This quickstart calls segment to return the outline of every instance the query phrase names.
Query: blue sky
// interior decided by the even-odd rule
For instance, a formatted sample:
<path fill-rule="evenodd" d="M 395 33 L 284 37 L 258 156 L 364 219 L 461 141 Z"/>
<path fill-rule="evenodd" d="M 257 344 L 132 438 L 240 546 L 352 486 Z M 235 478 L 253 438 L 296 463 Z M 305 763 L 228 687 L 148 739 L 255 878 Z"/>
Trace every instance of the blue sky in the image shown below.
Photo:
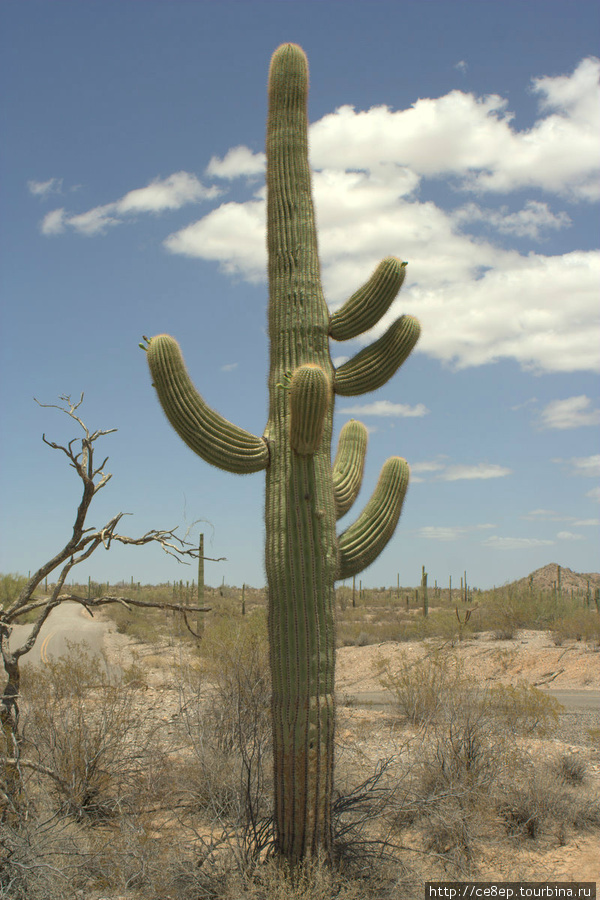
<path fill-rule="evenodd" d="M 263 158 L 268 64 L 274 48 L 288 40 L 304 46 L 311 67 L 310 140 L 324 288 L 332 310 L 366 280 L 380 259 L 392 253 L 409 262 L 407 278 L 391 312 L 365 340 L 331 345 L 334 362 L 359 350 L 403 311 L 418 316 L 424 333 L 415 352 L 391 381 L 372 395 L 336 399 L 336 434 L 350 416 L 363 420 L 370 432 L 363 489 L 342 530 L 367 502 L 386 457 L 405 456 L 413 477 L 395 538 L 362 578 L 365 585 L 417 584 L 424 563 L 431 583 L 457 582 L 466 568 L 470 584 L 484 588 L 518 578 L 551 561 L 581 572 L 598 571 L 600 476 L 598 373 L 600 351 L 598 217 L 600 145 L 597 54 L 600 14 L 593 2 L 263 2 L 4 2 L 0 2 L 0 74 L 6 95 L 2 112 L 1 313 L 2 519 L 0 570 L 26 572 L 44 562 L 68 539 L 80 488 L 64 457 L 43 445 L 41 435 L 62 443 L 77 435 L 66 416 L 35 405 L 86 392 L 81 417 L 93 428 L 118 428 L 99 445 L 114 477 L 96 499 L 88 524 L 98 527 L 120 510 L 129 535 L 175 525 L 194 540 L 204 530 L 207 555 L 228 557 L 226 563 L 207 563 L 206 582 L 263 585 L 263 475 L 235 476 L 212 468 L 194 455 L 170 428 L 154 395 L 139 342 L 143 334 L 170 333 L 178 339 L 194 382 L 208 403 L 237 424 L 259 435 L 265 426 L 267 357 Z M 157 581 L 195 576 L 154 548 L 100 551 L 80 571 L 80 579 Z"/>

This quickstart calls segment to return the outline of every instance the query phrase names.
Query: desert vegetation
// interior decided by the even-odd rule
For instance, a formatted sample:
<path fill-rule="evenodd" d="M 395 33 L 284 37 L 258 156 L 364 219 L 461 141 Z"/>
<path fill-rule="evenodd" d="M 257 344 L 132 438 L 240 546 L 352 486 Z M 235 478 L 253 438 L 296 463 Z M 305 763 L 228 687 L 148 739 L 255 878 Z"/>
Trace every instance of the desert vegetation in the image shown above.
<path fill-rule="evenodd" d="M 571 744 L 555 740 L 560 705 L 529 684 L 480 690 L 466 677 L 458 651 L 467 643 L 492 637 L 502 647 L 507 621 L 516 630 L 545 628 L 551 644 L 559 621 L 565 649 L 571 641 L 597 653 L 599 636 L 585 596 L 556 598 L 554 590 L 508 588 L 495 592 L 477 592 L 478 607 L 460 636 L 455 598 L 432 595 L 428 615 L 393 589 L 364 590 L 353 606 L 349 588 L 338 589 L 336 606 L 340 651 L 353 634 L 353 645 L 380 643 L 374 673 L 391 695 L 386 713 L 354 709 L 338 697 L 337 778 L 333 798 L 334 866 L 311 861 L 292 874 L 273 859 L 273 785 L 266 599 L 260 589 L 241 589 L 223 585 L 204 589 L 209 606 L 201 642 L 194 638 L 175 611 L 115 606 L 100 613 L 112 621 L 115 637 L 107 645 L 107 658 L 89 656 L 84 646 L 72 645 L 67 658 L 51 658 L 43 668 L 23 664 L 18 789 L 9 758 L 4 759 L 0 837 L 0 898 L 124 897 L 128 900 L 204 900 L 251 900 L 419 897 L 426 879 L 501 877 L 500 859 L 523 860 L 520 877 L 547 878 L 547 854 L 600 832 L 600 802 L 593 729 Z M 411 624 L 410 642 L 418 641 L 423 654 L 392 667 L 385 657 L 390 640 L 410 640 L 401 630 Z M 194 585 L 135 585 L 139 597 L 156 601 L 194 595 Z M 2 576 L 2 590 L 14 590 L 18 576 Z M 72 588 L 80 593 L 94 586 L 80 585 Z M 582 631 L 582 613 L 591 618 Z M 110 589 L 123 594 L 125 584 Z M 398 630 L 390 634 L 393 616 Z"/>

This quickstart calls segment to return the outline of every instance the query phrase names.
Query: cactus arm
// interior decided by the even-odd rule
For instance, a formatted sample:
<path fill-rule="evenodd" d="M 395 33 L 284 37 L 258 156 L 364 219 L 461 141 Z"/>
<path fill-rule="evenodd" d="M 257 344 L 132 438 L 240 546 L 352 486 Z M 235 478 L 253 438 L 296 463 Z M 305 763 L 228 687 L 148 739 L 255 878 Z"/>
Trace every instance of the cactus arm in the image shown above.
<path fill-rule="evenodd" d="M 337 518 L 343 516 L 350 508 L 354 502 L 361 486 L 364 468 L 368 437 L 368 432 L 363 424 L 355 420 L 350 420 L 343 427 L 340 433 L 337 452 L 333 467 L 333 481 Z"/>
<path fill-rule="evenodd" d="M 379 339 L 338 368 L 335 374 L 334 389 L 337 394 L 347 396 L 362 394 L 379 388 L 389 380 L 406 359 L 416 344 L 420 334 L 420 324 L 414 317 L 406 315 L 400 317 Z"/>
<path fill-rule="evenodd" d="M 160 335 L 151 339 L 147 351 L 147 357 L 154 385 L 166 416 L 179 435 L 190 448 L 208 462 L 222 469 L 241 474 L 259 471 L 266 468 L 269 462 L 268 446 L 264 440 L 231 423 L 207 405 L 195 388 L 187 372 L 183 358 L 177 342 L 169 335 Z"/>
<path fill-rule="evenodd" d="M 407 263 L 401 261 L 394 257 L 388 257 L 381 262 L 367 283 L 350 297 L 343 306 L 331 316 L 329 332 L 333 340 L 341 341 L 351 339 L 373 327 L 387 311 L 402 286 L 405 276 Z"/>
<path fill-rule="evenodd" d="M 331 406 L 332 396 L 331 380 L 320 366 L 310 364 L 298 367 L 293 373 L 290 383 L 290 437 L 292 448 L 301 455 L 314 454 L 319 448 L 322 439 L 326 416 Z"/>
<path fill-rule="evenodd" d="M 370 500 L 359 518 L 339 538 L 340 559 L 338 579 L 342 580 L 357 574 L 370 565 L 382 551 L 392 536 L 400 515 L 409 480 L 409 467 L 405 460 L 399 457 L 391 457 L 383 466 L 377 486 Z"/>

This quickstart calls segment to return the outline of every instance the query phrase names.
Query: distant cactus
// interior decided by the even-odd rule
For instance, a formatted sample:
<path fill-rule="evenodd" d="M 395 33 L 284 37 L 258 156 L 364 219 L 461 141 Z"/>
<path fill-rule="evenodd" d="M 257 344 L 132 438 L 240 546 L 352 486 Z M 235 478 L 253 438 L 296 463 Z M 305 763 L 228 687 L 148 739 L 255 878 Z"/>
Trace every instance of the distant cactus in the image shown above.
<path fill-rule="evenodd" d="M 330 357 L 329 339 L 348 340 L 372 327 L 385 314 L 405 279 L 406 263 L 392 257 L 383 260 L 367 283 L 331 316 L 322 293 L 307 148 L 308 64 L 303 50 L 295 44 L 283 44 L 273 55 L 269 75 L 269 108 L 267 128 L 267 221 L 270 357 L 268 422 L 261 438 L 227 421 L 205 403 L 190 381 L 177 342 L 166 334 L 150 339 L 147 354 L 153 382 L 166 415 L 183 440 L 206 461 L 236 474 L 266 470 L 265 515 L 274 752 L 276 850 L 293 864 L 320 851 L 332 853 L 331 811 L 334 757 L 334 581 L 353 576 L 375 561 L 393 534 L 409 482 L 407 461 L 395 456 L 385 463 L 376 490 L 358 520 L 337 537 L 335 521 L 351 507 L 360 489 L 367 443 L 367 428 L 353 420 L 342 428 L 335 462 L 330 463 L 334 394 L 356 395 L 381 387 L 396 371 L 418 341 L 420 326 L 414 318 L 402 315 L 377 341 L 335 370 Z"/>

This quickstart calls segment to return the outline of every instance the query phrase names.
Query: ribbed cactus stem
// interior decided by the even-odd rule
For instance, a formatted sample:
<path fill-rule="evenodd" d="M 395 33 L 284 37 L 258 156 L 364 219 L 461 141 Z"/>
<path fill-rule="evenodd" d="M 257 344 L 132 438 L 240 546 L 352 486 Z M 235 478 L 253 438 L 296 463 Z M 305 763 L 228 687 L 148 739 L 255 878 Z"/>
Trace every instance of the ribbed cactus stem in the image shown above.
<path fill-rule="evenodd" d="M 269 457 L 268 448 L 263 438 L 258 437 L 231 423 L 209 407 L 195 388 L 188 374 L 177 342 L 169 335 L 158 335 L 150 341 L 147 351 L 147 358 L 153 380 L 160 402 L 171 424 L 188 446 L 208 462 L 220 468 L 239 474 L 254 472 L 266 468 Z"/>
<path fill-rule="evenodd" d="M 304 455 L 316 453 L 321 443 L 326 418 L 332 404 L 332 392 L 331 381 L 320 366 L 309 364 L 297 368 L 293 373 L 290 383 L 290 392 L 291 446 L 299 454 Z"/>
<path fill-rule="evenodd" d="M 341 517 L 350 509 L 356 498 L 361 486 L 364 468 L 368 437 L 368 432 L 363 424 L 355 420 L 350 420 L 341 430 L 338 442 L 338 448 L 333 468 L 333 479 L 337 518 Z"/>
<path fill-rule="evenodd" d="M 387 311 L 400 289 L 404 281 L 407 263 L 401 261 L 394 257 L 388 257 L 379 264 L 369 281 L 354 294 L 349 299 L 330 319 L 330 336 L 334 339 L 340 341 L 351 339 L 373 327 Z"/>
<path fill-rule="evenodd" d="M 366 427 L 352 420 L 342 428 L 335 463 L 331 463 L 334 394 L 357 394 L 380 386 L 394 373 L 417 341 L 420 326 L 412 317 L 401 317 L 379 340 L 335 371 L 329 353 L 329 338 L 348 339 L 373 326 L 388 309 L 404 279 L 405 264 L 392 256 L 382 262 L 366 284 L 331 318 L 322 291 L 308 157 L 307 132 L 308 64 L 303 50 L 295 44 L 283 44 L 273 55 L 269 75 L 269 109 L 267 127 L 267 234 L 269 294 L 268 320 L 270 345 L 269 416 L 262 438 L 237 427 L 212 410 L 192 385 L 176 341 L 165 334 L 148 341 L 147 356 L 157 394 L 169 421 L 188 445 L 210 463 L 238 474 L 266 469 L 265 528 L 265 561 L 269 599 L 268 622 L 271 667 L 276 849 L 293 865 L 319 852 L 331 857 L 335 711 L 334 702 L 335 641 L 333 613 L 335 580 L 353 575 L 374 561 L 394 532 L 408 483 L 409 471 L 405 461 L 395 456 L 384 465 L 377 488 L 364 511 L 337 541 L 335 522 L 355 501 L 362 479 L 367 442 Z"/>
<path fill-rule="evenodd" d="M 374 562 L 390 539 L 398 522 L 409 481 L 409 466 L 403 458 L 391 457 L 383 466 L 377 486 L 371 499 L 355 523 L 339 537 L 340 563 L 338 578 L 345 579 L 363 570 Z"/>
<path fill-rule="evenodd" d="M 391 325 L 381 338 L 361 351 L 355 356 L 336 370 L 334 389 L 337 394 L 346 396 L 357 395 L 375 390 L 387 382 L 407 358 L 417 342 L 420 335 L 420 324 L 413 316 L 405 315 Z"/>

